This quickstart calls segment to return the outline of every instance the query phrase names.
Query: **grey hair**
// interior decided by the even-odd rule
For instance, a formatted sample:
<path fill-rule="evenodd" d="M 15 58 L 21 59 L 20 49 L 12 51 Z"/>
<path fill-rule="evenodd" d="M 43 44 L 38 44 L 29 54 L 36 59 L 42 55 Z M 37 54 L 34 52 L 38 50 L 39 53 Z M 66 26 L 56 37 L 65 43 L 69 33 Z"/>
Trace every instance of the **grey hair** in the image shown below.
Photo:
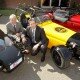
<path fill-rule="evenodd" d="M 9 17 L 9 19 L 16 18 L 16 15 L 15 14 L 11 14 Z"/>

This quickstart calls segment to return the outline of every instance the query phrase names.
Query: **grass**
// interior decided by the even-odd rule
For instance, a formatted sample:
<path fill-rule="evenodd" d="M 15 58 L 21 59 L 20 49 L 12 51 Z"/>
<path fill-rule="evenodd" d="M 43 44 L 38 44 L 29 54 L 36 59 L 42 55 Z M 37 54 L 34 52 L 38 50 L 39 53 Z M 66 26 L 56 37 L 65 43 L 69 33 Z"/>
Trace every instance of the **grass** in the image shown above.
<path fill-rule="evenodd" d="M 5 16 L 9 16 L 11 14 L 15 14 L 15 10 L 13 9 L 0 9 L 0 14 L 1 14 Z"/>

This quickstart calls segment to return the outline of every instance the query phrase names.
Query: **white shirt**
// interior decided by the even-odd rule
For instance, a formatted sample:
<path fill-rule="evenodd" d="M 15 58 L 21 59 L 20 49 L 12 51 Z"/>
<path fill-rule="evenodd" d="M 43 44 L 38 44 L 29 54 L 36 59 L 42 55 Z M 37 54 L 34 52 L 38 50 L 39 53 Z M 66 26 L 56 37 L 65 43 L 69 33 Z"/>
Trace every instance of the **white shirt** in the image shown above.
<path fill-rule="evenodd" d="M 35 39 L 35 35 L 36 29 L 37 28 L 32 29 L 32 38 L 33 36 L 32 40 L 35 44 L 36 43 Z"/>

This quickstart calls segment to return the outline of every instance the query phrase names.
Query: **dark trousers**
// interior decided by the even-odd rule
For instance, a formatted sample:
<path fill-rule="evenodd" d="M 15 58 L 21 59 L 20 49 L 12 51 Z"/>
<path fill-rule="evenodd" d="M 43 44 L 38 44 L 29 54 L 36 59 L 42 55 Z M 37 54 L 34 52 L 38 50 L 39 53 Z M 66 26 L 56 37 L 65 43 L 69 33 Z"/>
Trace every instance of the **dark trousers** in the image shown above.
<path fill-rule="evenodd" d="M 32 49 L 31 54 L 33 56 L 37 55 L 40 50 L 42 54 L 43 53 L 42 57 L 45 57 L 47 49 L 47 46 L 42 47 L 42 45 L 40 45 L 34 52 Z M 34 45 L 37 45 L 33 43 L 32 46 L 33 49 Z"/>

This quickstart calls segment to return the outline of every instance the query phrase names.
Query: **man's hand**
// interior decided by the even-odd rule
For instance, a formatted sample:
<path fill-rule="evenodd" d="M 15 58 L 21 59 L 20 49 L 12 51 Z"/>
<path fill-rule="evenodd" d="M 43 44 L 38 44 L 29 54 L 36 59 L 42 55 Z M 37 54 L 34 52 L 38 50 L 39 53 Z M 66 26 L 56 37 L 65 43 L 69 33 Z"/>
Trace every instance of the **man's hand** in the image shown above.
<path fill-rule="evenodd" d="M 39 46 L 39 44 L 35 44 L 37 45 L 34 45 L 32 50 L 35 51 Z"/>
<path fill-rule="evenodd" d="M 44 45 L 40 45 L 42 46 L 40 47 L 44 49 L 46 47 Z"/>
<path fill-rule="evenodd" d="M 20 33 L 16 33 L 16 36 L 19 37 L 20 37 Z"/>
<path fill-rule="evenodd" d="M 27 41 L 26 38 L 22 38 L 22 42 L 23 44 Z"/>
<path fill-rule="evenodd" d="M 20 42 L 20 37 L 16 37 L 16 41 L 19 42 Z"/>
<path fill-rule="evenodd" d="M 29 54 L 29 52 L 31 51 L 25 49 L 25 50 L 21 52 L 25 53 Z"/>

